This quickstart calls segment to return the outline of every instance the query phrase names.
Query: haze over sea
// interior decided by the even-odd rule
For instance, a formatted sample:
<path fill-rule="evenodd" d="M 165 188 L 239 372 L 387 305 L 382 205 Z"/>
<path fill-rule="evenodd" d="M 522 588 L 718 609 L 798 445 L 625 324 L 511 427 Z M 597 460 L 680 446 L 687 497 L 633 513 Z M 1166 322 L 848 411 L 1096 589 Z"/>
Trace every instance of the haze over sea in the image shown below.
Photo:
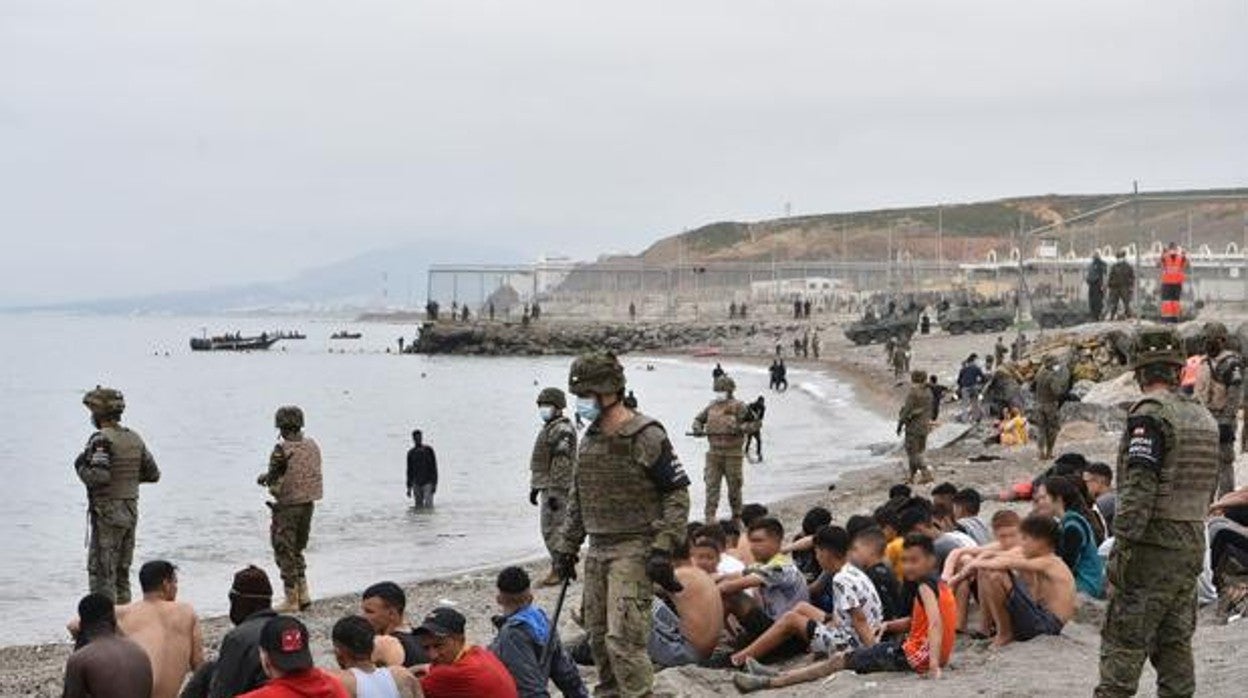
<path fill-rule="evenodd" d="M 412 336 L 415 328 L 294 318 L 264 319 L 149 317 L 7 316 L 7 341 L 0 349 L 0 475 L 5 487 L 0 513 L 0 645 L 58 640 L 86 586 L 84 537 L 86 533 L 85 490 L 72 471 L 72 460 L 92 430 L 80 397 L 98 383 L 122 389 L 128 402 L 124 422 L 142 434 L 162 469 L 162 482 L 143 486 L 132 586 L 138 595 L 137 568 L 146 559 L 165 558 L 180 566 L 180 596 L 206 614 L 224 613 L 231 572 L 248 563 L 259 564 L 278 580 L 269 545 L 265 491 L 254 483 L 273 444 L 272 413 L 279 404 L 300 404 L 307 414 L 307 433 L 319 441 L 324 454 L 325 498 L 317 507 L 309 553 L 309 577 L 314 596 L 354 592 L 379 579 L 415 580 L 542 554 L 536 510 L 527 503 L 529 451 L 539 424 L 534 399 L 540 386 L 566 384 L 568 358 L 451 358 L 386 354 L 400 335 Z M 763 464 L 747 465 L 746 501 L 768 501 L 791 493 L 825 487 L 843 471 L 872 462 L 866 446 L 892 438 L 890 424 L 853 403 L 849 387 L 820 373 L 791 369 L 788 394 L 768 394 L 762 367 L 727 366 L 740 385 L 739 397 L 769 396 Z M 684 435 L 693 417 L 710 397 L 710 362 L 626 356 L 627 377 L 644 411 L 664 421 L 694 483 L 692 512 L 702 512 L 701 468 L 705 444 Z M 404 494 L 405 453 L 418 426 L 439 455 L 440 481 L 435 511 L 413 513 Z M 247 354 L 191 353 L 187 342 L 205 327 L 211 332 L 303 329 L 309 339 L 280 342 L 272 351 Z M 360 341 L 330 341 L 329 334 L 345 327 L 365 333 Z"/>

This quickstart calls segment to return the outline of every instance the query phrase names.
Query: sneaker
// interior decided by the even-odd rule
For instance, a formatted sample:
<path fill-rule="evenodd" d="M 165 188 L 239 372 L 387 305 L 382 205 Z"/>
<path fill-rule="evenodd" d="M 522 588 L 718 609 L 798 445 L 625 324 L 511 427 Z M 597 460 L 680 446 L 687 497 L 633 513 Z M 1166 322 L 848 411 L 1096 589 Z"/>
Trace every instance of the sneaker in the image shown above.
<path fill-rule="evenodd" d="M 760 676 L 769 677 L 778 675 L 781 672 L 777 669 L 763 664 L 752 657 L 747 657 L 745 662 L 741 668 L 747 673 L 756 676 Z"/>
<path fill-rule="evenodd" d="M 742 693 L 748 693 L 765 689 L 770 687 L 770 677 L 759 676 L 743 673 L 737 673 L 733 675 L 734 686 Z"/>

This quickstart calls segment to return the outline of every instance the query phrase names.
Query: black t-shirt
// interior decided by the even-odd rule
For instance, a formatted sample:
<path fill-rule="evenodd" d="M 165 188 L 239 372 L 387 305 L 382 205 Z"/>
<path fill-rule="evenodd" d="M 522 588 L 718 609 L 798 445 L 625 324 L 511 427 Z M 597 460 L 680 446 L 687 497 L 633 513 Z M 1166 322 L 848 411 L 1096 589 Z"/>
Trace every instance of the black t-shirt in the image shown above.
<path fill-rule="evenodd" d="M 908 615 L 908 612 L 903 612 L 902 597 L 900 586 L 896 577 L 891 569 L 884 563 L 880 562 L 864 571 L 879 595 L 885 620 L 891 620 Z"/>
<path fill-rule="evenodd" d="M 400 631 L 396 631 L 391 634 L 400 642 L 404 650 L 404 659 L 403 663 L 404 667 L 411 667 L 420 664 L 425 664 L 430 662 L 422 646 L 414 634 L 410 632 Z"/>

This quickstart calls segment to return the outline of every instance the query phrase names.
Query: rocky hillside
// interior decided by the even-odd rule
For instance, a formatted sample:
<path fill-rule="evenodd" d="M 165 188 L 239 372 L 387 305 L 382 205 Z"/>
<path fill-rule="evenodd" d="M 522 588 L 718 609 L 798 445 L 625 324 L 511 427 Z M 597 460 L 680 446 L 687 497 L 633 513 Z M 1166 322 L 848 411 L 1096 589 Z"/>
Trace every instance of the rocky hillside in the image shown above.
<path fill-rule="evenodd" d="M 1091 245 L 1121 245 L 1136 239 L 1133 205 L 1124 206 L 1072 224 L 1063 222 L 1127 198 L 1122 194 L 1046 195 L 975 203 L 798 216 L 758 222 L 718 222 L 660 240 L 642 254 L 647 263 L 662 264 L 684 262 L 859 259 L 884 259 L 890 250 L 910 253 L 915 258 L 936 258 L 939 228 L 943 230 L 943 257 L 952 260 L 978 259 L 995 246 L 1003 252 L 1020 227 L 1029 230 L 1053 223 L 1062 252 L 1072 248 L 1085 254 Z M 1189 233 L 1195 247 L 1204 242 L 1220 252 L 1228 242 L 1243 243 L 1248 201 L 1216 200 L 1215 196 L 1229 194 L 1248 195 L 1248 189 L 1150 192 L 1148 197 L 1186 197 L 1180 201 L 1142 201 L 1138 204 L 1139 229 L 1145 242 L 1175 240 L 1187 245 Z"/>

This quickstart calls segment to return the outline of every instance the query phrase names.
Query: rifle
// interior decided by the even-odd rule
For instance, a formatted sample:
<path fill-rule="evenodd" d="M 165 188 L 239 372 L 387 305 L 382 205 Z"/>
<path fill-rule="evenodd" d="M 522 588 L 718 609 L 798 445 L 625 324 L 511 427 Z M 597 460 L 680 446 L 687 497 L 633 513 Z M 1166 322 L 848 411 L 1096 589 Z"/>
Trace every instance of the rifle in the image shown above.
<path fill-rule="evenodd" d="M 553 657 L 554 646 L 556 640 L 557 626 L 566 597 L 571 578 L 564 578 L 556 606 L 550 626 L 550 631 L 542 652 L 540 659 L 540 665 L 543 672 L 543 676 L 549 677 L 550 671 L 550 663 Z"/>

